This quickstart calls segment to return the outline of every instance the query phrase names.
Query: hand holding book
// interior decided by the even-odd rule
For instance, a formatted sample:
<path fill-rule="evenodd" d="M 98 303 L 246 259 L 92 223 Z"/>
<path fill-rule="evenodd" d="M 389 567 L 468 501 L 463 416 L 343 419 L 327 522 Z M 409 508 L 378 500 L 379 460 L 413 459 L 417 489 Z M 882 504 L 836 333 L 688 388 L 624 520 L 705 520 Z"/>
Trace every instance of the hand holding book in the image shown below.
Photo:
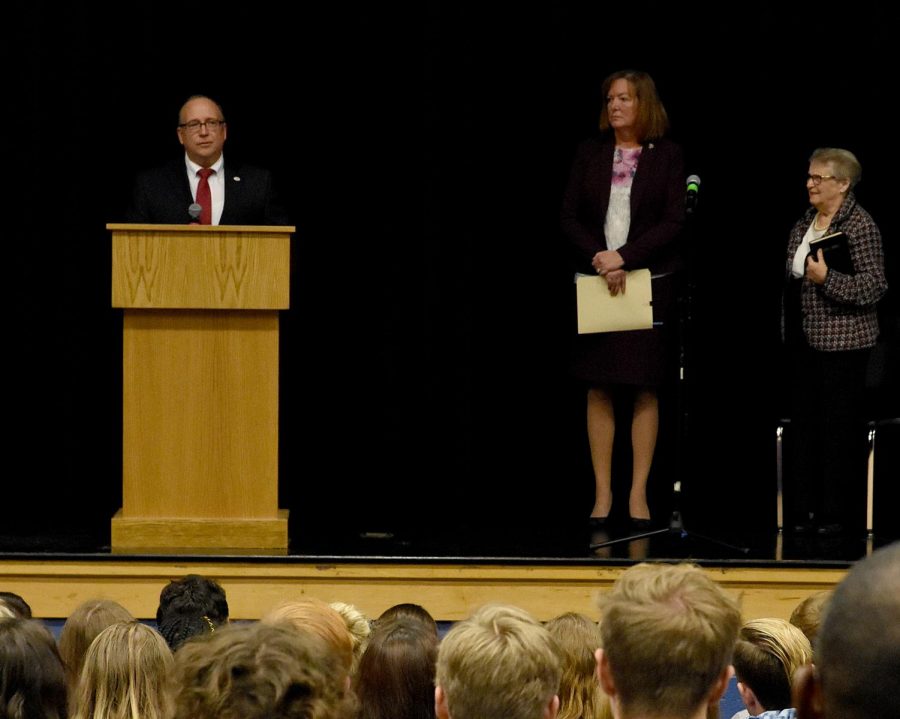
<path fill-rule="evenodd" d="M 822 250 L 823 259 L 827 267 L 841 273 L 850 275 L 854 274 L 853 262 L 850 255 L 848 238 L 844 232 L 835 232 L 810 241 L 810 250 L 808 257 L 817 258 L 818 251 Z"/>

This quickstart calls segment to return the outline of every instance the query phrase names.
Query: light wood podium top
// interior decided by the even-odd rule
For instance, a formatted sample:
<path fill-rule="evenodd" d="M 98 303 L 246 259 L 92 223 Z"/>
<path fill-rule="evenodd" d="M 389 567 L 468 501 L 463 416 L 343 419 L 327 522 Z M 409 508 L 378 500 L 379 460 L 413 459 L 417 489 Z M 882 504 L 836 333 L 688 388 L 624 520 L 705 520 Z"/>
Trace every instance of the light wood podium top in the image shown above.
<path fill-rule="evenodd" d="M 106 228 L 112 232 L 112 303 L 114 307 L 152 309 L 280 310 L 289 308 L 290 241 L 294 226 L 269 226 L 109 223 Z"/>
<path fill-rule="evenodd" d="M 296 231 L 295 226 L 227 225 L 174 224 L 113 223 L 108 223 L 105 228 L 112 231 L 128 231 L 141 232 L 145 231 L 156 232 L 214 232 L 285 233 L 292 233 Z"/>

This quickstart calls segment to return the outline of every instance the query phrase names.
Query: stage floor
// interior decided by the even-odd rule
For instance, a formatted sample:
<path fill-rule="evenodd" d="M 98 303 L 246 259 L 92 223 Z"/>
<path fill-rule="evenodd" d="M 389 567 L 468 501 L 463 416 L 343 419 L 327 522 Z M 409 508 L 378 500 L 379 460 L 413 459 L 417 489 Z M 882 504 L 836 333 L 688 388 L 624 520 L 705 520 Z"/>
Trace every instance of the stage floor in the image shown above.
<path fill-rule="evenodd" d="M 242 560 L 293 562 L 403 561 L 420 562 L 557 563 L 582 564 L 688 560 L 702 565 L 771 566 L 791 564 L 844 567 L 897 538 L 860 533 L 833 537 L 791 535 L 772 529 L 706 527 L 668 522 L 641 534 L 615 523 L 607 531 L 592 531 L 585 526 L 559 526 L 532 519 L 528 524 L 499 526 L 488 522 L 451 525 L 437 520 L 435 526 L 371 531 L 351 528 L 303 531 L 293 528 L 288 550 L 152 550 L 115 551 L 110 545 L 108 528 L 59 528 L 55 531 L 5 533 L 0 528 L 0 558 L 75 559 L 178 557 L 201 561 L 223 561 L 230 557 Z"/>
<path fill-rule="evenodd" d="M 401 601 L 423 604 L 439 621 L 453 621 L 467 616 L 482 603 L 497 601 L 518 604 L 544 621 L 568 610 L 596 615 L 596 595 L 608 588 L 627 567 L 639 561 L 691 561 L 740 597 L 747 618 L 770 616 L 786 617 L 805 596 L 837 585 L 851 564 L 891 540 L 874 537 L 795 538 L 772 531 L 682 531 L 665 526 L 650 536 L 629 536 L 618 531 L 591 534 L 587 529 L 537 524 L 522 527 L 448 526 L 401 532 L 336 531 L 310 533 L 294 532 L 287 552 L 228 551 L 113 551 L 108 544 L 109 532 L 61 531 L 51 534 L 0 534 L 0 589 L 19 593 L 30 602 L 37 617 L 65 618 L 82 601 L 103 596 L 123 603 L 138 619 L 154 617 L 160 590 L 172 579 L 194 572 L 216 578 L 226 589 L 233 618 L 254 620 L 284 599 L 306 595 L 354 604 L 368 616 L 377 616 L 386 608 Z"/>

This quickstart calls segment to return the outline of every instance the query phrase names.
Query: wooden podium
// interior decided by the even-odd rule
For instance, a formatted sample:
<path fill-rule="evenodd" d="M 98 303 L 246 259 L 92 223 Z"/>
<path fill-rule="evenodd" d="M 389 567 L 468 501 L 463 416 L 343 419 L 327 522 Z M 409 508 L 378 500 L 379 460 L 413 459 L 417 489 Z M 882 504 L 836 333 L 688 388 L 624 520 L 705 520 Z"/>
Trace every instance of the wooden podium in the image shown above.
<path fill-rule="evenodd" d="M 291 227 L 108 224 L 112 237 L 112 305 L 123 309 L 123 505 L 111 521 L 112 550 L 159 549 L 287 549 L 287 511 L 278 509 L 279 310 L 289 308 L 289 267 Z"/>

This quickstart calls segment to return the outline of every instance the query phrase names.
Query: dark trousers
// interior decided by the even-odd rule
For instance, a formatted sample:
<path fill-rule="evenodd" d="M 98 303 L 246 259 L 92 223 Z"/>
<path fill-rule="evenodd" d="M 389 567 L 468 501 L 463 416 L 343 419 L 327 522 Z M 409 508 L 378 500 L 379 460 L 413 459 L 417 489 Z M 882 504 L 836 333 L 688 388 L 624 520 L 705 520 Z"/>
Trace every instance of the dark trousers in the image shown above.
<path fill-rule="evenodd" d="M 792 417 L 793 451 L 789 453 L 790 471 L 786 493 L 791 515 L 788 519 L 790 524 L 806 523 L 811 517 L 818 525 L 838 523 L 854 530 L 864 528 L 865 512 L 866 460 L 866 432 L 863 414 L 863 404 L 869 349 L 832 352 L 815 351 L 802 342 L 793 342 L 790 349 L 793 367 L 792 386 Z"/>

